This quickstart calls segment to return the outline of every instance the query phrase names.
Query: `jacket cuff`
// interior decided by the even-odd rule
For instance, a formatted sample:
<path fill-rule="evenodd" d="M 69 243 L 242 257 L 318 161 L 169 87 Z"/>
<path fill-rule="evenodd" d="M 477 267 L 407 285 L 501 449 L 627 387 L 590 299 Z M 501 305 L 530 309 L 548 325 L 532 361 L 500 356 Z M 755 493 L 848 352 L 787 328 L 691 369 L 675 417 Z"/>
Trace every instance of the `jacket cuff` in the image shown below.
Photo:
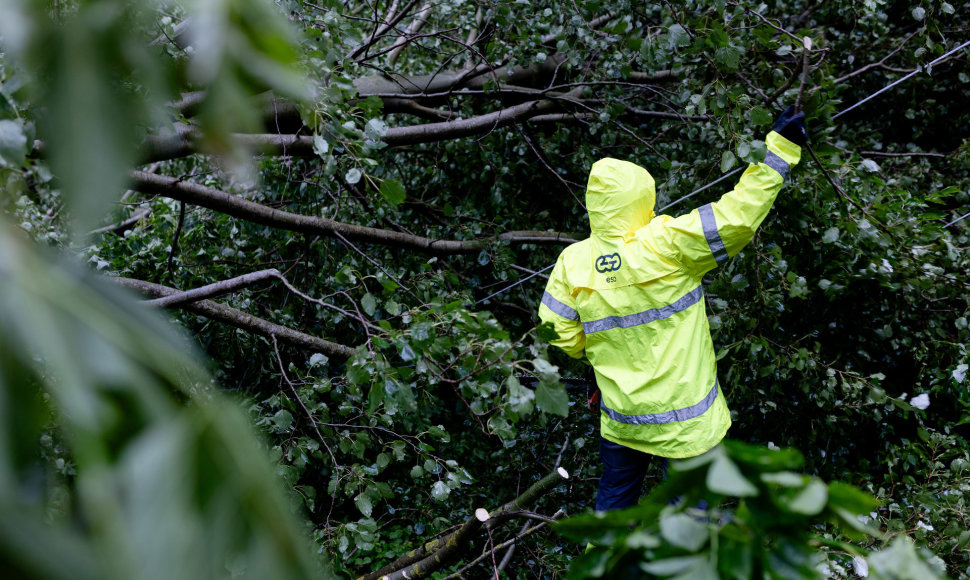
<path fill-rule="evenodd" d="M 801 147 L 790 141 L 775 131 L 770 131 L 766 138 L 766 145 L 768 150 L 781 158 L 791 166 L 795 165 L 799 162 L 801 153 Z"/>

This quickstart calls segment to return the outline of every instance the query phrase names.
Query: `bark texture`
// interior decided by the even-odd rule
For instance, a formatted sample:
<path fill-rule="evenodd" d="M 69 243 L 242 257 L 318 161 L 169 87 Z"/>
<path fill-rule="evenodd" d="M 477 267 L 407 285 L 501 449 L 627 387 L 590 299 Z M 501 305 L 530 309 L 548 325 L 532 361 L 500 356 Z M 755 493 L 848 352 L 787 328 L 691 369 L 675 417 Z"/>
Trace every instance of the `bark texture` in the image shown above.
<path fill-rule="evenodd" d="M 257 317 L 237 309 L 208 300 L 204 300 L 182 305 L 183 309 L 255 334 L 270 338 L 275 336 L 277 340 L 299 348 L 321 353 L 341 360 L 349 358 L 355 352 L 352 348 L 295 330 Z M 180 294 L 180 290 L 145 281 L 121 277 L 116 277 L 111 280 L 147 296 L 158 297 Z"/>

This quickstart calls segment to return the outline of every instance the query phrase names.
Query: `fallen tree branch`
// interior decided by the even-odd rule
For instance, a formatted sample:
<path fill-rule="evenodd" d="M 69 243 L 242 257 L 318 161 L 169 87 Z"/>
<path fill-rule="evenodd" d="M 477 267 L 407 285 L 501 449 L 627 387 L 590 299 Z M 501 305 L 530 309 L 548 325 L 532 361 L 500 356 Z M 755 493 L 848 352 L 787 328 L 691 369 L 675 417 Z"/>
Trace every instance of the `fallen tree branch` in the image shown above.
<path fill-rule="evenodd" d="M 861 151 L 858 155 L 865 157 L 883 157 L 888 158 L 899 157 L 903 157 L 907 158 L 912 157 L 923 157 L 946 158 L 947 154 L 931 152 L 908 152 L 898 153 L 874 151 Z"/>
<path fill-rule="evenodd" d="M 490 526 L 516 515 L 550 489 L 567 479 L 570 475 L 560 466 L 542 478 L 519 496 L 492 512 L 480 509 L 454 532 L 443 537 L 428 542 L 381 569 L 358 578 L 357 580 L 413 580 L 425 577 L 443 566 L 452 558 L 465 548 L 464 543 L 487 522 Z"/>
<path fill-rule="evenodd" d="M 537 87 L 543 85 L 547 79 L 556 73 L 560 66 L 566 59 L 565 55 L 557 53 L 550 56 L 545 62 L 522 66 L 492 68 L 488 65 L 479 65 L 472 69 L 448 70 L 425 75 L 406 75 L 390 72 L 385 75 L 361 77 L 352 81 L 361 99 L 390 93 L 418 98 L 437 93 L 451 94 L 461 89 L 482 90 L 490 80 L 500 85 L 505 84 Z"/>
<path fill-rule="evenodd" d="M 354 349 L 259 318 L 237 309 L 208 300 L 204 300 L 182 306 L 184 309 L 216 321 L 225 323 L 240 329 L 269 338 L 274 336 L 279 340 L 290 345 L 340 359 L 347 359 L 353 354 Z M 113 277 L 109 279 L 147 296 L 162 297 L 180 293 L 176 289 L 145 281 L 121 277 Z"/>
<path fill-rule="evenodd" d="M 410 11 L 418 2 L 418 0 L 413 0 L 410 2 L 399 11 L 397 10 L 398 0 L 393 1 L 383 22 L 376 28 L 367 41 L 360 44 L 346 56 L 349 59 L 356 59 L 361 53 L 365 51 L 390 30 L 394 28 Z"/>
<path fill-rule="evenodd" d="M 162 308 L 172 308 L 181 307 L 187 304 L 213 298 L 234 292 L 272 278 L 277 278 L 281 276 L 280 272 L 275 269 L 267 269 L 224 280 L 194 289 L 145 301 L 146 305 Z"/>
<path fill-rule="evenodd" d="M 431 3 L 427 2 L 419 9 L 415 18 L 409 25 L 404 34 L 395 41 L 392 46 L 387 61 L 389 66 L 394 64 L 397 60 L 405 47 L 427 22 L 431 11 Z"/>
<path fill-rule="evenodd" d="M 338 222 L 326 218 L 297 214 L 268 207 L 216 189 L 177 179 L 138 171 L 131 171 L 132 188 L 145 193 L 159 195 L 211 209 L 246 221 L 284 230 L 308 234 L 335 237 L 339 234 L 350 240 L 381 244 L 433 254 L 455 254 L 477 252 L 485 248 L 490 241 L 504 241 L 512 243 L 561 244 L 579 241 L 579 237 L 556 232 L 520 231 L 506 232 L 490 239 L 466 240 L 438 240 L 406 233 Z"/>
<path fill-rule="evenodd" d="M 126 231 L 132 228 L 136 224 L 152 213 L 150 208 L 145 207 L 137 210 L 128 218 L 118 223 L 105 226 L 88 232 L 89 235 L 108 233 L 113 233 L 121 235 Z"/>
<path fill-rule="evenodd" d="M 519 533 L 512 538 L 496 545 L 490 550 L 486 550 L 483 554 L 468 563 L 459 570 L 441 580 L 456 580 L 460 578 L 464 578 L 463 574 L 492 554 L 507 547 L 509 548 L 498 567 L 499 571 L 503 570 L 507 565 L 515 551 L 516 543 L 523 538 L 537 531 L 547 525 L 549 522 L 542 522 L 530 528 L 527 521 Z M 549 518 L 552 522 L 558 520 L 566 515 L 563 510 L 559 510 Z"/>
<path fill-rule="evenodd" d="M 397 146 L 444 141 L 465 137 L 483 135 L 500 128 L 552 111 L 559 107 L 553 99 L 544 99 L 526 102 L 479 116 L 463 119 L 389 128 L 381 140 L 391 146 Z M 184 124 L 178 124 L 175 131 L 165 136 L 150 136 L 145 140 L 141 158 L 144 163 L 168 160 L 183 157 L 197 152 L 201 134 L 197 128 Z M 288 134 L 236 134 L 235 139 L 241 144 L 254 150 L 276 155 L 303 157 L 315 156 L 313 136 Z"/>

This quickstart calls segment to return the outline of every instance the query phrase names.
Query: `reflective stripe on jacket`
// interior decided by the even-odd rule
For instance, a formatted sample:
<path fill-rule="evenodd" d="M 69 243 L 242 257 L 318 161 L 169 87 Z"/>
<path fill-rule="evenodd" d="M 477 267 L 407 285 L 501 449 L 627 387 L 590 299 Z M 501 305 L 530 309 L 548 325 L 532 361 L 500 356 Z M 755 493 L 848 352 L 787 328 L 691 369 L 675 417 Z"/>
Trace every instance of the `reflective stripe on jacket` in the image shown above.
<path fill-rule="evenodd" d="M 539 307 L 540 320 L 552 323 L 560 338 L 551 342 L 576 359 L 585 354 L 594 368 L 601 394 L 601 435 L 607 439 L 651 454 L 674 458 L 691 457 L 707 451 L 723 438 L 732 420 L 716 377 L 716 360 L 706 314 L 702 278 L 705 273 L 737 254 L 751 239 L 768 212 L 790 169 L 800 159 L 800 148 L 773 131 L 768 136 L 766 161 L 748 166 L 734 189 L 715 201 L 679 217 L 654 216 L 654 181 L 646 170 L 634 164 L 613 159 L 600 159 L 591 169 L 586 198 L 592 236 L 563 250 L 554 268 Z"/>

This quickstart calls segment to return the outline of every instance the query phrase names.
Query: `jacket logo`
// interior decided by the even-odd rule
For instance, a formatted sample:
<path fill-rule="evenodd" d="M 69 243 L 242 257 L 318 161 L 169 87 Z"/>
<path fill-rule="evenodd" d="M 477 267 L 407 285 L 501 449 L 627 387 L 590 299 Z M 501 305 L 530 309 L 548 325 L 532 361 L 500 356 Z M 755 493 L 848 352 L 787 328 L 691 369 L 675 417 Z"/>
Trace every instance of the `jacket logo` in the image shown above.
<path fill-rule="evenodd" d="M 621 256 L 617 253 L 599 256 L 595 261 L 595 268 L 598 273 L 605 273 L 619 270 L 622 265 Z"/>

